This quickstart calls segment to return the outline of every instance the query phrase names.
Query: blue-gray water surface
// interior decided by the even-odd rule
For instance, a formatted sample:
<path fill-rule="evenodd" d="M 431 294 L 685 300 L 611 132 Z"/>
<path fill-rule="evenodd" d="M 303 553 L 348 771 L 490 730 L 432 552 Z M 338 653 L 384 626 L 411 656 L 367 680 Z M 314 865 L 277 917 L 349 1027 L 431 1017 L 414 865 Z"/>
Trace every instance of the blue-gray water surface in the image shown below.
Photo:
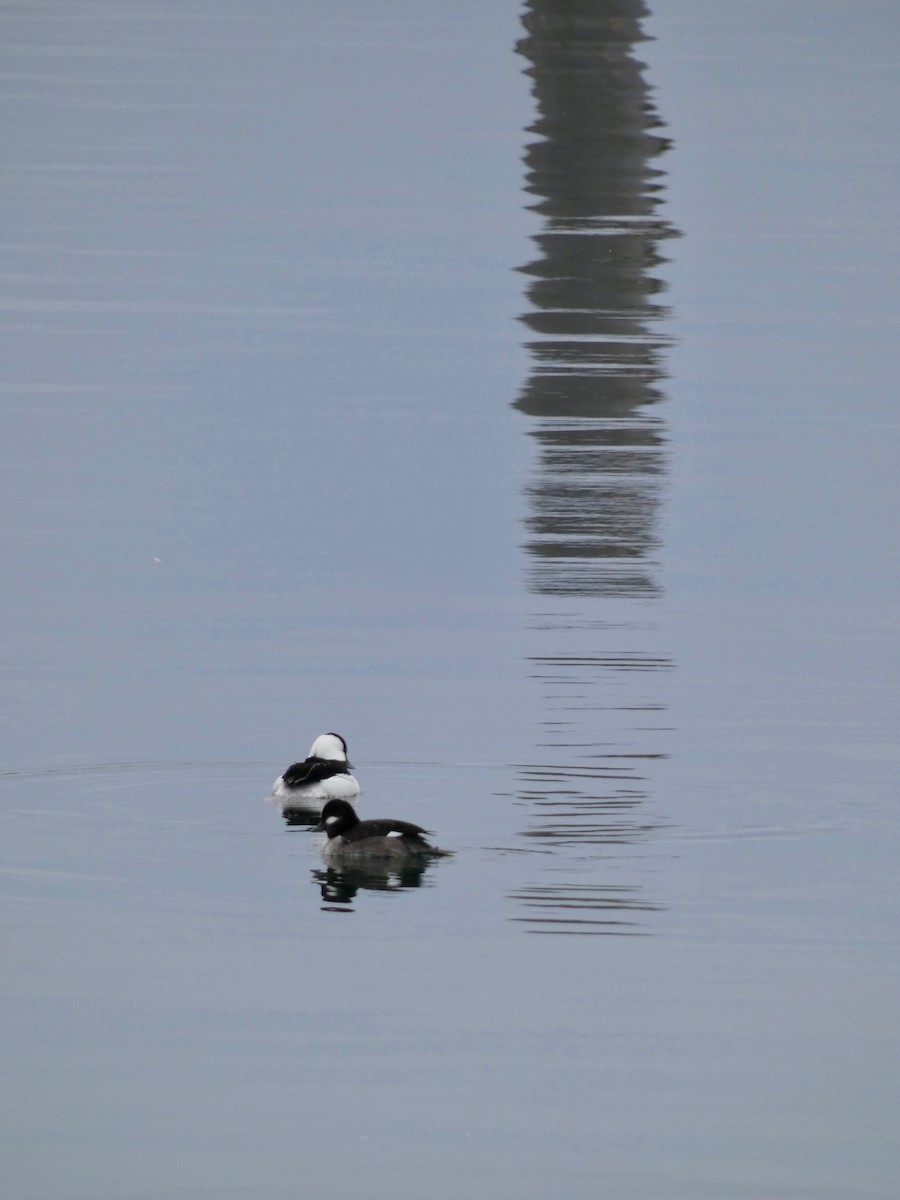
<path fill-rule="evenodd" d="M 898 705 L 897 125 L 900 12 L 891 2 L 714 4 L 711 0 L 500 0 L 487 4 L 48 0 L 2 5 L 2 491 L 4 747 L 0 764 L 3 918 L 4 1194 L 21 1200 L 582 1199 L 653 1200 L 894 1200 L 900 1175 Z M 273 779 L 328 729 L 344 733 L 362 788 L 360 813 L 417 821 L 455 854 L 405 876 L 328 875 L 308 827 L 286 825 L 269 795 Z"/>

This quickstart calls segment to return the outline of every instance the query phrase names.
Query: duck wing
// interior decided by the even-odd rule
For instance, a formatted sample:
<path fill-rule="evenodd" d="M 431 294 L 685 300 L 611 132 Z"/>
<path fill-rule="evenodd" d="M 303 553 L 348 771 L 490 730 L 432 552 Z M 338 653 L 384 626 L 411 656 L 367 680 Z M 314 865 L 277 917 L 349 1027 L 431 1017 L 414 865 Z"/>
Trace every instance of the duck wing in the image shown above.
<path fill-rule="evenodd" d="M 403 821 L 388 819 L 363 820 L 342 834 L 344 840 L 349 843 L 360 841 L 373 837 L 391 837 L 408 838 L 418 841 L 422 840 L 427 831 L 418 825 Z"/>
<path fill-rule="evenodd" d="M 328 760 L 315 757 L 311 757 L 301 762 L 294 763 L 286 769 L 282 776 L 284 784 L 290 787 L 295 787 L 319 782 L 337 775 L 346 773 L 346 764 L 333 760 Z"/>

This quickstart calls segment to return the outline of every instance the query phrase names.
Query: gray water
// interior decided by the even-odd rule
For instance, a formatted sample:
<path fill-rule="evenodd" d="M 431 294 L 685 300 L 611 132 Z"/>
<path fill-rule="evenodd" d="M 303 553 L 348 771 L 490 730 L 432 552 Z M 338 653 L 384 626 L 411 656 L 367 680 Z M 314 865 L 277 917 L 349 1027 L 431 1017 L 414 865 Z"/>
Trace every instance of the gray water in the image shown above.
<path fill-rule="evenodd" d="M 449 5 L 33 0 L 2 5 L 3 619 L 4 742 L 2 760 L 4 1194 L 23 1200 L 259 1200 L 423 1197 L 894 1200 L 898 1175 L 898 489 L 896 196 L 900 11 L 890 2 L 846 5 L 610 0 Z M 310 830 L 286 826 L 267 796 L 273 779 L 328 728 L 344 733 L 363 788 L 362 813 L 418 821 L 456 853 L 412 878 L 328 879 Z"/>

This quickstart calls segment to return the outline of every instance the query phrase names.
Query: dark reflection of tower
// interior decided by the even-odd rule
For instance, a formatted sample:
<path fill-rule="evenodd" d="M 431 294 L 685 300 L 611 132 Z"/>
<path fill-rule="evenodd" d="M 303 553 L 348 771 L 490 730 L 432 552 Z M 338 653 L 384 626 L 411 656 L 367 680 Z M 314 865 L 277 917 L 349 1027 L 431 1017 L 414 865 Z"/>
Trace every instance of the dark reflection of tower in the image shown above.
<path fill-rule="evenodd" d="M 666 468 L 664 424 L 657 407 L 665 340 L 657 325 L 666 314 L 658 299 L 662 286 L 653 272 L 662 259 L 658 246 L 675 231 L 659 216 L 661 171 L 654 164 L 667 146 L 632 46 L 643 37 L 641 0 L 527 0 L 519 52 L 527 59 L 538 113 L 526 151 L 527 188 L 542 219 L 535 260 L 521 269 L 532 278 L 527 290 L 532 370 L 516 406 L 529 420 L 538 455 L 527 490 L 529 589 L 544 600 L 534 617 L 532 669 L 542 691 L 542 752 L 520 770 L 519 798 L 529 813 L 525 834 L 550 851 L 544 879 L 517 894 L 530 929 L 565 932 L 644 932 L 649 902 L 640 883 L 610 880 L 610 858 L 597 848 L 616 843 L 618 865 L 656 822 L 646 809 L 652 764 L 664 755 L 662 674 L 671 664 L 655 643 L 653 609 L 662 590 L 654 560 Z M 604 862 L 603 879 L 595 879 L 588 863 Z"/>

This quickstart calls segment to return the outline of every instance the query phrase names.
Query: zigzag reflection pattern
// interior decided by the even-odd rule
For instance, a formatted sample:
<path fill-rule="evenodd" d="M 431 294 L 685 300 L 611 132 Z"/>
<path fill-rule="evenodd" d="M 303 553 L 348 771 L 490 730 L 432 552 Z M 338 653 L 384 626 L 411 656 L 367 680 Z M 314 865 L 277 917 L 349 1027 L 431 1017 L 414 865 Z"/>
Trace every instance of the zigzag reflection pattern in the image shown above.
<path fill-rule="evenodd" d="M 656 824 L 646 813 L 650 769 L 665 756 L 658 746 L 666 712 L 657 686 L 672 665 L 665 655 L 647 649 L 654 636 L 645 607 L 662 593 L 655 560 L 659 540 L 659 517 L 667 476 L 665 424 L 657 411 L 667 340 L 660 332 L 662 283 L 653 274 L 662 260 L 661 243 L 676 233 L 659 215 L 661 173 L 654 163 L 667 147 L 633 48 L 642 37 L 640 0 L 529 0 L 523 20 L 527 33 L 518 46 L 533 82 L 537 116 L 526 151 L 527 187 L 543 226 L 534 238 L 536 257 L 520 269 L 529 279 L 524 323 L 533 367 L 515 407 L 528 417 L 537 457 L 525 494 L 529 590 L 535 595 L 557 597 L 557 611 L 537 613 L 531 632 L 540 650 L 530 658 L 531 676 L 542 690 L 546 760 L 519 766 L 518 800 L 529 816 L 522 836 L 562 854 L 599 846 L 623 846 L 643 840 Z M 632 886 L 592 886 L 562 877 L 581 868 L 573 857 L 553 862 L 559 883 L 528 885 L 512 897 L 528 911 L 515 919 L 540 932 L 628 933 L 642 930 L 641 919 L 659 908 Z M 609 620 L 606 604 L 642 606 L 633 621 Z"/>

